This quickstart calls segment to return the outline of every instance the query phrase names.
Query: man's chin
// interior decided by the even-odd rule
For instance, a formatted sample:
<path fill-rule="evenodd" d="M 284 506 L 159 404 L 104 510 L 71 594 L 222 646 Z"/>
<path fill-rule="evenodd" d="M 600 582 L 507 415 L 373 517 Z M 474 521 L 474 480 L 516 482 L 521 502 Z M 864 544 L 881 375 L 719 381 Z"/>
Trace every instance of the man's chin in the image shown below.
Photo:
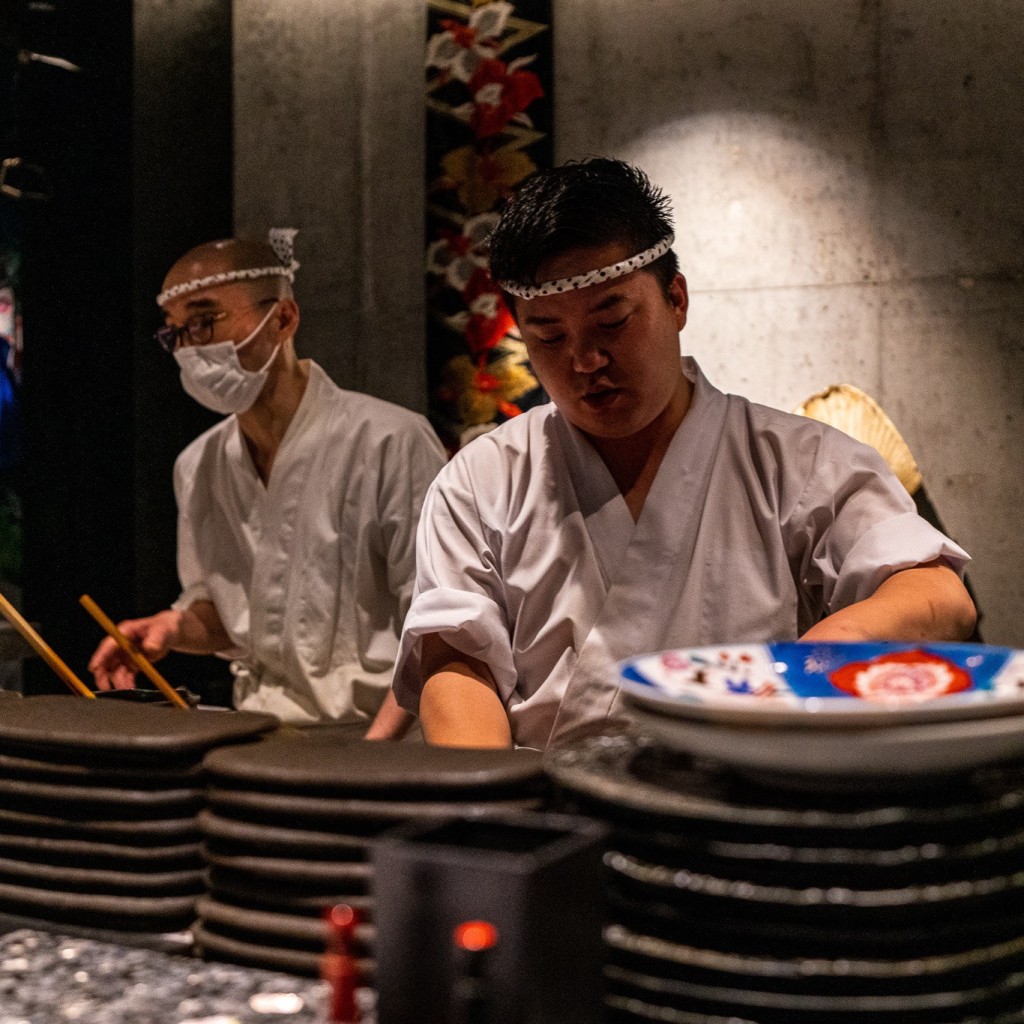
<path fill-rule="evenodd" d="M 635 415 L 613 415 L 581 409 L 574 417 L 566 417 L 580 430 L 589 437 L 600 440 L 625 440 L 640 433 L 647 424 Z"/>

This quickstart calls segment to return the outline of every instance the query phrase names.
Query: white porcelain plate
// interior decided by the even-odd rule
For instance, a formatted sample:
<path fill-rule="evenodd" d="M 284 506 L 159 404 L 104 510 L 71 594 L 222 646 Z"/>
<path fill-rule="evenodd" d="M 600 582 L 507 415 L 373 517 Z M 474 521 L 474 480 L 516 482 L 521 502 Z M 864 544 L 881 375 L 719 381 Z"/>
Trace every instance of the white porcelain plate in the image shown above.
<path fill-rule="evenodd" d="M 757 780 L 763 772 L 773 776 L 852 780 L 905 778 L 967 772 L 986 765 L 1024 758 L 1024 715 L 1019 715 L 843 729 L 813 730 L 773 725 L 730 725 L 696 721 L 639 711 L 635 716 L 640 730 L 666 747 L 743 771 Z"/>
<path fill-rule="evenodd" d="M 648 711 L 669 716 L 738 725 L 850 728 L 1024 714 L 1024 652 L 1006 648 L 972 644 L 923 643 L 788 643 L 729 645 L 667 651 L 628 659 L 619 665 L 621 686 L 629 701 Z"/>

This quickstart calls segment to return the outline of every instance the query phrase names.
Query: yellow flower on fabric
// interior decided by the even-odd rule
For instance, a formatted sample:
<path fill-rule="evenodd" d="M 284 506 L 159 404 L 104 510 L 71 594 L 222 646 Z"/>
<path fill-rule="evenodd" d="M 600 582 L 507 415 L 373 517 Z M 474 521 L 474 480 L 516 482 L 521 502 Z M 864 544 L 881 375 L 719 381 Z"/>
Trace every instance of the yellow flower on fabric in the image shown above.
<path fill-rule="evenodd" d="M 457 189 L 459 200 L 472 215 L 489 211 L 520 182 L 537 169 L 535 163 L 522 151 L 506 148 L 490 153 L 478 153 L 473 146 L 463 146 L 448 153 L 442 159 L 441 164 L 447 178 L 446 186 Z"/>
<path fill-rule="evenodd" d="M 494 422 L 499 412 L 507 417 L 519 412 L 514 402 L 539 386 L 526 363 L 525 345 L 509 337 L 501 344 L 502 355 L 482 368 L 467 355 L 457 356 L 445 365 L 440 389 L 441 397 L 454 402 L 462 421 L 471 426 Z"/>

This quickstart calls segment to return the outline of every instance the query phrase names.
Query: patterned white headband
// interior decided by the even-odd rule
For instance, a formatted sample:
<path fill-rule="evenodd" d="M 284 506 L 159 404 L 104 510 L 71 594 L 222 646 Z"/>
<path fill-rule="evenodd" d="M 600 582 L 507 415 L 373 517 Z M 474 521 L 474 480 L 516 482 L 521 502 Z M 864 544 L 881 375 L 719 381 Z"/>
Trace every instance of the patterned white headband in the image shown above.
<path fill-rule="evenodd" d="M 160 293 L 155 300 L 161 308 L 166 302 L 181 295 L 209 287 L 241 280 L 248 280 L 271 276 L 283 276 L 293 283 L 296 269 L 301 265 L 294 259 L 294 239 L 299 230 L 292 228 L 270 228 L 267 240 L 280 262 L 278 265 L 228 271 L 193 279 L 173 286 Z"/>
<path fill-rule="evenodd" d="M 584 288 L 623 276 L 652 263 L 668 252 L 674 242 L 674 234 L 669 233 L 666 237 L 651 247 L 631 257 L 611 265 L 571 277 L 541 283 L 537 285 L 529 286 L 507 281 L 499 282 L 499 286 L 509 293 L 524 299 L 532 299 Z"/>

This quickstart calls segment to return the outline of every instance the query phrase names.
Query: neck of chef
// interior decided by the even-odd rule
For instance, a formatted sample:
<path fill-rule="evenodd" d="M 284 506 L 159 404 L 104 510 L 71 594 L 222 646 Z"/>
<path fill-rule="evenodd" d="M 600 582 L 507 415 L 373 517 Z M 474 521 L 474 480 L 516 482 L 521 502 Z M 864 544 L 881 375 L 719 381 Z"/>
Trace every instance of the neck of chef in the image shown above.
<path fill-rule="evenodd" d="M 269 369 L 269 377 L 256 402 L 246 411 L 237 415 L 237 421 L 257 473 L 264 485 L 268 483 L 275 458 L 284 437 L 301 403 L 309 380 L 310 364 L 308 360 L 298 360 L 292 342 L 289 338 L 281 347 Z"/>
<path fill-rule="evenodd" d="M 639 431 L 626 437 L 616 438 L 589 437 L 604 462 L 623 496 L 634 522 L 638 520 L 664 457 L 675 434 L 690 407 L 692 396 L 692 384 L 680 373 L 678 381 L 668 403 L 652 421 Z"/>

